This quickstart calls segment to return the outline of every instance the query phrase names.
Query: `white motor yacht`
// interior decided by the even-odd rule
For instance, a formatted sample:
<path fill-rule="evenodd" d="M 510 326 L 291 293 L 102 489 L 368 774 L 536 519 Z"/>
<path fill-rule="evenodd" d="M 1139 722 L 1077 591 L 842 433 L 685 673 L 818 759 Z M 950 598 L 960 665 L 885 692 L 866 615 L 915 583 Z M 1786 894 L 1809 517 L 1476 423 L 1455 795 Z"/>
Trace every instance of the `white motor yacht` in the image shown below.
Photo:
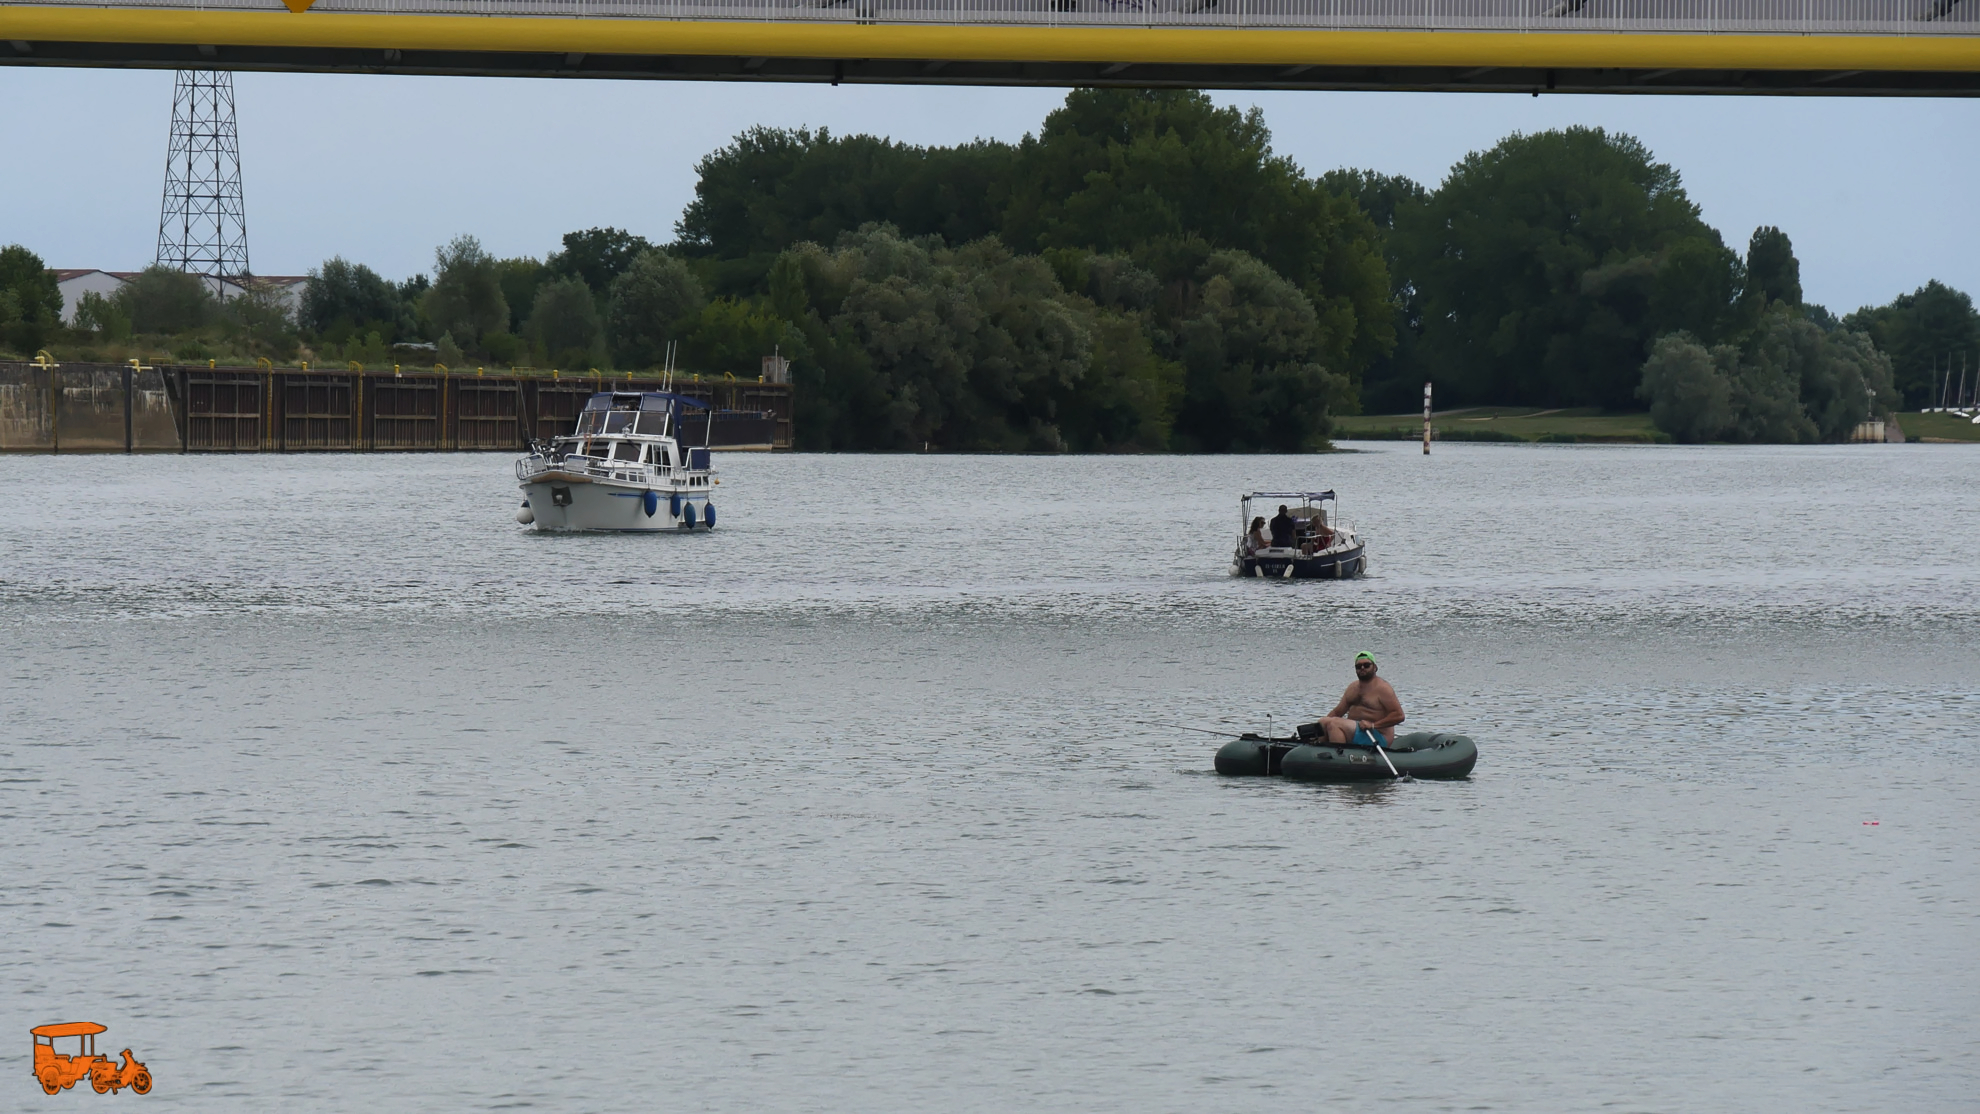
<path fill-rule="evenodd" d="M 524 500 L 515 520 L 542 530 L 645 532 L 713 529 L 717 516 L 711 489 L 720 483 L 706 447 L 683 447 L 677 442 L 678 418 L 683 408 L 707 408 L 699 400 L 664 392 L 602 392 L 589 397 L 572 434 L 534 445 L 515 465 Z"/>

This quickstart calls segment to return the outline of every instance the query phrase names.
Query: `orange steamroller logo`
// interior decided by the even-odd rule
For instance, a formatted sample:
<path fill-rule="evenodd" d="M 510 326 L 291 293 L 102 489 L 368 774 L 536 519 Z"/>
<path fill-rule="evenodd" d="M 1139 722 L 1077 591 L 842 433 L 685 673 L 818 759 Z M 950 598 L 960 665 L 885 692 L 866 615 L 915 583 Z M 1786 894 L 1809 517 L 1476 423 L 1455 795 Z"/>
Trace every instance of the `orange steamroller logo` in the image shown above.
<path fill-rule="evenodd" d="M 141 1096 L 152 1089 L 152 1077 L 144 1064 L 135 1060 L 130 1049 L 123 1050 L 120 1064 L 96 1052 L 95 1037 L 106 1031 L 106 1026 L 88 1022 L 73 1022 L 40 1026 L 30 1030 L 34 1040 L 33 1074 L 47 1095 L 54 1095 L 87 1077 L 93 1089 L 100 1094 L 128 1087 Z M 56 1050 L 56 1041 L 76 1041 L 73 1054 Z"/>

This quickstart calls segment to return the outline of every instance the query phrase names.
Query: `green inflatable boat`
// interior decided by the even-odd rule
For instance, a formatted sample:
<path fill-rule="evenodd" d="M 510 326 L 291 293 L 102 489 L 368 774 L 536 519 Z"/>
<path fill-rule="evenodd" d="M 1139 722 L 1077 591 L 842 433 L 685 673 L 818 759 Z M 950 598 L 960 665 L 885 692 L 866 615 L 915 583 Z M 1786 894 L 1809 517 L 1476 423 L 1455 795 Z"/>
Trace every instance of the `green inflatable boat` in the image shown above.
<path fill-rule="evenodd" d="M 1269 738 L 1249 733 L 1223 745 L 1215 757 L 1216 772 L 1229 776 L 1280 776 L 1313 782 L 1346 782 L 1391 779 L 1390 762 L 1397 774 L 1420 779 L 1462 779 L 1468 777 L 1477 762 L 1477 746 L 1468 736 L 1446 733 L 1418 732 L 1399 736 L 1387 750 L 1389 764 L 1370 747 L 1307 742 L 1297 738 Z"/>

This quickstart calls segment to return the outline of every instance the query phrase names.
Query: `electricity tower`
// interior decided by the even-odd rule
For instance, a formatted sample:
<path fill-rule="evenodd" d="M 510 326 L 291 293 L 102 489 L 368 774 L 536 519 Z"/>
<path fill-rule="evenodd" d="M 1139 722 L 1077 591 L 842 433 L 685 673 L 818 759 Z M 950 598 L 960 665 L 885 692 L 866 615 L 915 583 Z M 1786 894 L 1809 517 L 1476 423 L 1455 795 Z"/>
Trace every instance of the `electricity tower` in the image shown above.
<path fill-rule="evenodd" d="M 156 262 L 181 271 L 216 277 L 236 277 L 250 274 L 232 77 L 230 72 L 179 70 L 176 80 Z"/>

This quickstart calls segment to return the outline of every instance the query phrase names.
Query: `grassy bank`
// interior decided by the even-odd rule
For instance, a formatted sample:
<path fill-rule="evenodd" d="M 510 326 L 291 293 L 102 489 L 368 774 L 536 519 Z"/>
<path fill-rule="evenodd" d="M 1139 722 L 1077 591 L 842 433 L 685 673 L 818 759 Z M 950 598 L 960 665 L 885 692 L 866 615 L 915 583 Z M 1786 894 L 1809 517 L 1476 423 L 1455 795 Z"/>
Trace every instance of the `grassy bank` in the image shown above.
<path fill-rule="evenodd" d="M 1668 443 L 1671 437 L 1654 428 L 1647 413 L 1616 413 L 1592 408 L 1543 410 L 1517 407 L 1480 407 L 1435 413 L 1432 422 L 1435 438 L 1442 441 Z M 1337 440 L 1413 440 L 1421 437 L 1422 415 L 1372 415 L 1336 417 L 1333 437 Z"/>
<path fill-rule="evenodd" d="M 1971 419 L 1954 414 L 1922 413 L 1909 412 L 1898 415 L 1898 422 L 1908 439 L 1934 441 L 1980 442 L 1980 425 L 1973 425 Z"/>

